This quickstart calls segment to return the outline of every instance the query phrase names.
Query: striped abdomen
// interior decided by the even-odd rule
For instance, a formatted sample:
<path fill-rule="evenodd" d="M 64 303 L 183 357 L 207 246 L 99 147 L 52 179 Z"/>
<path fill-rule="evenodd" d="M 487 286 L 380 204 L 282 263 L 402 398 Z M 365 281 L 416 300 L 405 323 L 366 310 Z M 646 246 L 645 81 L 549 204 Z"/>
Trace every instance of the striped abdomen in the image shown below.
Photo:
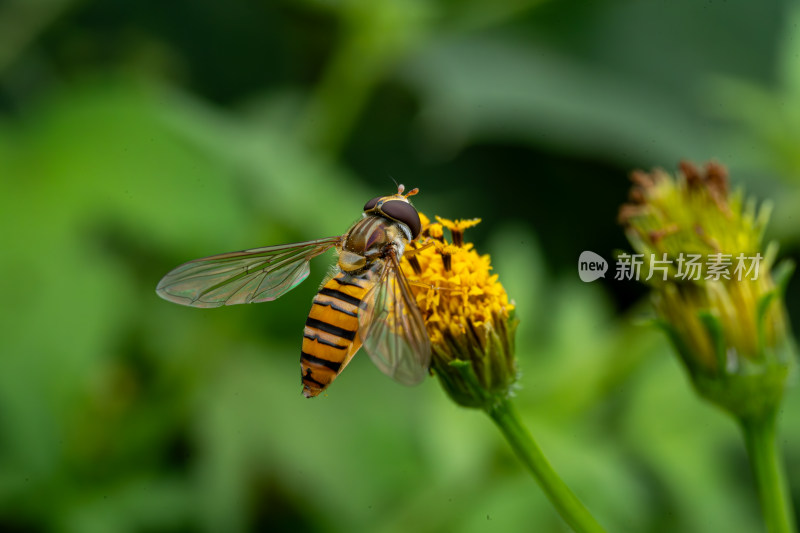
<path fill-rule="evenodd" d="M 315 297 L 304 330 L 301 358 L 303 393 L 306 397 L 317 396 L 331 383 L 344 368 L 361 345 L 361 341 L 358 336 L 358 314 L 361 302 L 368 289 L 373 285 L 371 271 L 368 269 L 357 277 L 341 271 L 325 284 Z"/>

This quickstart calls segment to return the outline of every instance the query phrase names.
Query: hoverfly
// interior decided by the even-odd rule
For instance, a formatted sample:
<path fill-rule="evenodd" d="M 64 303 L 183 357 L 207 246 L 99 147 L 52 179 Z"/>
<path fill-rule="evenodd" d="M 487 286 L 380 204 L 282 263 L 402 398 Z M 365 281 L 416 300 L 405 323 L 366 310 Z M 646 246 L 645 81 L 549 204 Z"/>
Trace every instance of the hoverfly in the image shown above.
<path fill-rule="evenodd" d="M 162 278 L 155 290 L 160 297 L 178 304 L 202 308 L 272 301 L 294 288 L 308 276 L 310 260 L 333 247 L 339 252 L 336 273 L 322 286 L 315 297 L 304 329 L 300 362 L 304 397 L 315 397 L 327 388 L 350 361 L 362 344 L 372 360 L 381 371 L 401 383 L 411 385 L 421 382 L 427 374 L 431 355 L 431 347 L 423 318 L 399 263 L 409 243 L 419 236 L 421 229 L 420 216 L 407 198 L 419 192 L 414 189 L 405 194 L 401 183 L 396 194 L 373 198 L 364 205 L 362 217 L 343 235 L 305 242 L 260 248 L 216 255 L 187 262 L 175 268 Z"/>

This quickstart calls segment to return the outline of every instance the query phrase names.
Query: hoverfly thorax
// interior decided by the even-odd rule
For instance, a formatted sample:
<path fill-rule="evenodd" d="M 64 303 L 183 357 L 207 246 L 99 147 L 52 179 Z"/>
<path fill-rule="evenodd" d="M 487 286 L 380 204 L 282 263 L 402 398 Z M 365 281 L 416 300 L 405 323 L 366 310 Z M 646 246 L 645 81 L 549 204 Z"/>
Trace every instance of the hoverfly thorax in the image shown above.
<path fill-rule="evenodd" d="M 398 223 L 376 215 L 367 215 L 356 223 L 348 233 L 339 258 L 339 267 L 348 272 L 353 272 L 366 266 L 369 262 L 384 256 L 387 246 L 394 245 L 397 251 L 401 256 L 409 237 L 409 231 Z"/>

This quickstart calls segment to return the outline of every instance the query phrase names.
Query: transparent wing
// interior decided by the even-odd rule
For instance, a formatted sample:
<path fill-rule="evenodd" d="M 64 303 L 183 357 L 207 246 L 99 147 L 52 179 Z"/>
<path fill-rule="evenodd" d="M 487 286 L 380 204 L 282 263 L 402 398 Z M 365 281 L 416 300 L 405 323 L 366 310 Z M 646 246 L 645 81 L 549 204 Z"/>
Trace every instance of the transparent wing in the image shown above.
<path fill-rule="evenodd" d="M 412 386 L 419 383 L 427 376 L 431 355 L 431 346 L 423 318 L 396 258 L 392 255 L 386 260 L 377 282 L 363 298 L 364 308 L 359 314 L 359 335 L 367 352 L 372 360 L 381 371 L 401 383 Z"/>
<path fill-rule="evenodd" d="M 254 249 L 217 255 L 194 260 L 178 266 L 161 279 L 155 292 L 161 297 L 177 304 L 205 308 L 269 301 L 276 299 L 296 286 L 309 275 L 309 260 L 341 242 L 341 237 L 331 237 L 313 241 Z"/>

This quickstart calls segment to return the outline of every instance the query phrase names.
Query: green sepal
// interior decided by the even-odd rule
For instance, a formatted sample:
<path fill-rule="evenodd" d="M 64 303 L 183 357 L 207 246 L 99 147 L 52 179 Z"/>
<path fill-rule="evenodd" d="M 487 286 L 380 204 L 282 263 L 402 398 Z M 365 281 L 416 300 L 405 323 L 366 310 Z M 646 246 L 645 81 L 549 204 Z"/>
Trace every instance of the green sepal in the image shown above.
<path fill-rule="evenodd" d="M 789 366 L 780 364 L 762 364 L 750 361 L 745 357 L 739 357 L 736 363 L 740 365 L 735 372 L 729 372 L 716 376 L 695 375 L 693 380 L 696 390 L 705 398 L 719 406 L 739 420 L 759 420 L 773 415 L 778 408 L 782 399 Z"/>
<path fill-rule="evenodd" d="M 766 344 L 766 324 L 767 312 L 771 303 L 778 297 L 779 290 L 778 286 L 762 295 L 757 302 L 756 321 L 756 325 L 757 331 L 759 352 L 762 352 Z"/>
<path fill-rule="evenodd" d="M 490 324 L 479 327 L 469 323 L 462 334 L 454 335 L 447 330 L 443 332 L 444 342 L 433 346 L 432 369 L 450 398 L 461 406 L 488 409 L 499 400 L 510 396 L 512 388 L 518 377 L 514 347 L 514 336 L 519 321 L 512 315 L 504 317 L 494 315 Z"/>
<path fill-rule="evenodd" d="M 796 266 L 793 260 L 785 259 L 776 265 L 773 271 L 773 278 L 776 288 L 781 296 L 785 295 L 786 289 Z"/>
<path fill-rule="evenodd" d="M 712 342 L 715 358 L 717 365 L 717 372 L 721 373 L 725 373 L 727 365 L 726 343 L 724 330 L 720 320 L 716 313 L 709 310 L 701 310 L 697 312 L 698 318 L 704 326 Z"/>

